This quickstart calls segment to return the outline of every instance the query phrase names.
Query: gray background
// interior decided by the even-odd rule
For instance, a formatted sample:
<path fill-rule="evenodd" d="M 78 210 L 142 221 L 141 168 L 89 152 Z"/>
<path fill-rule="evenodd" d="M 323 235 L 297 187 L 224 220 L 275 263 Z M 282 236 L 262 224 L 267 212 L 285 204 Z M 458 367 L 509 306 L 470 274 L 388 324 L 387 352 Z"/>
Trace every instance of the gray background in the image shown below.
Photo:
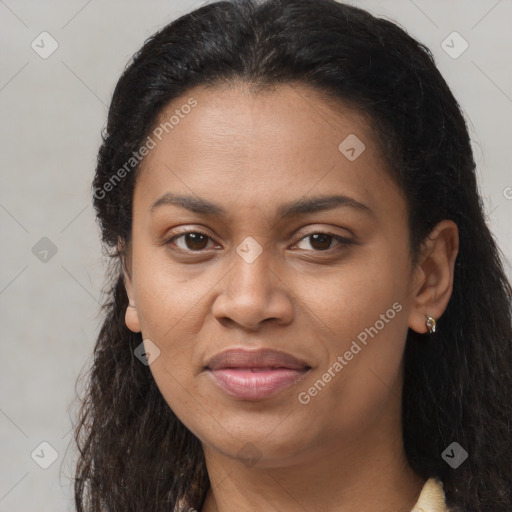
<path fill-rule="evenodd" d="M 205 3 L 197 1 L 86 0 L 60 1 L 28 1 L 0 0 L 1 56 L 0 94 L 2 179 L 0 190 L 0 230 L 1 234 L 0 299 L 2 339 L 0 365 L 0 512 L 74 510 L 71 479 L 75 457 L 72 441 L 70 416 L 76 411 L 75 387 L 80 371 L 88 367 L 100 323 L 99 308 L 104 270 L 99 238 L 91 204 L 90 188 L 101 131 L 106 119 L 107 106 L 117 79 L 130 57 L 152 33 L 175 18 Z M 512 244 L 512 182 L 510 147 L 512 100 L 512 76 L 510 67 L 512 2 L 508 0 L 451 1 L 397 0 L 382 2 L 366 0 L 352 3 L 398 22 L 433 51 L 437 63 L 469 118 L 481 190 L 490 225 L 505 256 L 508 275 L 512 275 L 510 264 Z M 455 30 L 470 44 L 466 51 L 455 59 L 444 50 L 441 43 Z M 39 35 L 45 30 L 59 43 L 56 51 L 45 60 L 31 48 L 32 41 L 42 46 Z M 47 470 L 38 465 L 50 462 L 51 449 L 39 443 L 48 442 L 59 456 Z M 464 43 L 451 35 L 445 44 L 458 53 Z M 53 256 L 49 250 L 41 238 L 47 237 L 58 250 Z M 51 48 L 47 38 L 44 49 Z"/>

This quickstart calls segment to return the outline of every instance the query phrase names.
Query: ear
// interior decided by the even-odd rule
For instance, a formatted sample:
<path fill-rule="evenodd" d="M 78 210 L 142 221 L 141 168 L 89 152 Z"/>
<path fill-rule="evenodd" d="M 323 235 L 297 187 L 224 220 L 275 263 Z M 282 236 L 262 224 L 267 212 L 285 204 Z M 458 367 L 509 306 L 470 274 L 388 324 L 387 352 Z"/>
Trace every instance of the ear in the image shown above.
<path fill-rule="evenodd" d="M 450 299 L 453 288 L 454 269 L 459 247 L 458 227 L 452 220 L 444 220 L 438 223 L 423 243 L 421 254 L 417 266 L 414 271 L 414 282 L 412 291 L 413 297 L 409 318 L 409 327 L 420 334 L 428 331 L 426 324 L 426 314 L 431 315 L 436 321 L 444 312 Z"/>
<path fill-rule="evenodd" d="M 132 278 L 131 260 L 128 255 L 130 249 L 118 244 L 118 249 L 120 253 L 122 270 L 123 274 L 123 279 L 129 303 L 126 310 L 125 317 L 125 324 L 131 331 L 136 333 L 141 332 L 140 322 L 134 294 L 134 288 Z"/>

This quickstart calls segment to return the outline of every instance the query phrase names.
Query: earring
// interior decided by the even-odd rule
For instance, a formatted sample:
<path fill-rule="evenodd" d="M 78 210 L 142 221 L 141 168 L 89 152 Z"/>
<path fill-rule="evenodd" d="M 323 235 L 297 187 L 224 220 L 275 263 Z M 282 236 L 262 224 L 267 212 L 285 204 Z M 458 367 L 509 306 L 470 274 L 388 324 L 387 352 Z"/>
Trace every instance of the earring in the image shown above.
<path fill-rule="evenodd" d="M 430 315 L 426 314 L 426 326 L 430 334 L 431 333 L 435 333 L 436 329 L 436 320 L 432 317 Z"/>

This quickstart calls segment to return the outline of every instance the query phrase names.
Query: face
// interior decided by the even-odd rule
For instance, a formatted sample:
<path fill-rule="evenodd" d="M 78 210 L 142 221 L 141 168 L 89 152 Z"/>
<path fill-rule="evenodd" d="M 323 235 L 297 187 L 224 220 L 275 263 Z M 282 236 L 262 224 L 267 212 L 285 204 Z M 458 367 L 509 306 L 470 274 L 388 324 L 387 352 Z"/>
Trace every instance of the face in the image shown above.
<path fill-rule="evenodd" d="M 177 115 L 172 127 L 152 133 L 155 144 L 141 165 L 134 192 L 132 235 L 126 287 L 133 307 L 127 310 L 126 323 L 134 331 L 141 331 L 149 353 L 157 346 L 160 354 L 148 366 L 163 396 L 178 418 L 209 448 L 233 457 L 247 456 L 251 449 L 262 466 L 290 463 L 331 448 L 341 439 L 357 439 L 397 412 L 400 399 L 401 365 L 412 302 L 413 277 L 411 272 L 406 202 L 388 173 L 371 128 L 358 113 L 305 87 L 284 85 L 261 94 L 242 87 L 195 88 L 160 113 L 162 123 Z M 240 368 L 235 357 L 215 371 L 207 368 L 213 357 L 231 348 L 249 351 L 261 364 L 254 370 Z M 283 352 L 300 362 L 295 368 L 278 358 L 258 359 L 259 348 Z"/>

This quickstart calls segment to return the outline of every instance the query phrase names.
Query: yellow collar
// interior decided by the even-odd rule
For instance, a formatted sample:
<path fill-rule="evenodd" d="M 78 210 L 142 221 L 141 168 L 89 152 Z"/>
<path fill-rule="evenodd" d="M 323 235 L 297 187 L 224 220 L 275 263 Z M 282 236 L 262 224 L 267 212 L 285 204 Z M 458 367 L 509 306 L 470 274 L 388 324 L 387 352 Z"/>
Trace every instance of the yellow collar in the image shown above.
<path fill-rule="evenodd" d="M 445 503 L 445 496 L 442 482 L 435 478 L 431 478 L 426 481 L 423 487 L 419 497 L 411 512 L 450 512 Z"/>

